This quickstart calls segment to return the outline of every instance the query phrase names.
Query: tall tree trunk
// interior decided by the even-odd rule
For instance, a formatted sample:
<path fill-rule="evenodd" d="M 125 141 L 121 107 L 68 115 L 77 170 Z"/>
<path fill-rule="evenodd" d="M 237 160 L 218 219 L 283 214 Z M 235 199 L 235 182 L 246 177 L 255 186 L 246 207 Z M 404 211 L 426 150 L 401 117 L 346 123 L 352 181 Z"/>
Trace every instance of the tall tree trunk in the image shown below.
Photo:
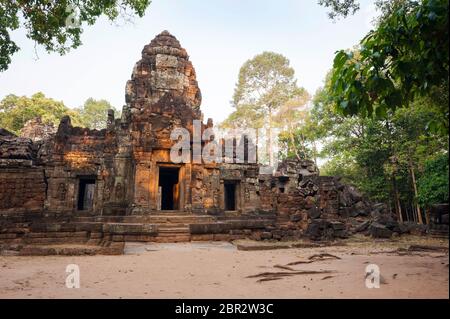
<path fill-rule="evenodd" d="M 306 144 L 305 139 L 303 134 L 300 134 L 301 142 L 302 147 L 301 147 L 303 154 L 304 158 L 307 158 L 306 151 Z"/>
<path fill-rule="evenodd" d="M 403 222 L 402 212 L 401 210 L 401 206 L 399 198 L 398 189 L 397 187 L 396 176 L 394 172 L 392 175 L 392 181 L 394 197 L 395 207 L 396 212 L 397 216 L 399 222 Z"/>
<path fill-rule="evenodd" d="M 411 175 L 414 192 L 415 197 L 414 199 L 417 209 L 418 224 L 423 224 L 423 220 L 422 219 L 420 206 L 418 202 L 417 201 L 418 194 L 417 189 L 417 187 L 415 175 L 414 168 L 411 160 L 409 160 L 410 171 Z"/>
<path fill-rule="evenodd" d="M 258 151 L 259 135 L 259 129 L 258 127 L 255 131 L 255 136 L 256 134 L 255 139 L 255 153 L 256 151 L 255 158 L 257 164 L 258 162 Z"/>
<path fill-rule="evenodd" d="M 413 221 L 417 223 L 417 218 L 416 209 L 413 203 L 411 203 L 411 211 L 413 219 Z"/>
<path fill-rule="evenodd" d="M 314 139 L 313 144 L 313 153 L 314 162 L 317 168 L 318 165 L 317 164 L 317 151 L 316 142 Z"/>
<path fill-rule="evenodd" d="M 427 209 L 425 211 L 426 224 L 429 225 L 430 223 L 430 211 L 431 210 Z"/>
<path fill-rule="evenodd" d="M 272 108 L 273 107 L 269 106 L 268 115 L 268 133 L 267 144 L 267 148 L 269 159 L 269 166 L 271 166 L 272 168 L 273 163 L 273 159 L 272 140 Z"/>
<path fill-rule="evenodd" d="M 298 147 L 296 146 L 294 132 L 294 127 L 293 129 L 292 125 L 288 124 L 288 132 L 289 136 L 292 146 L 292 151 L 293 151 L 295 155 L 298 160 L 301 160 L 301 158 Z M 289 146 L 288 148 L 288 153 L 289 151 Z"/>

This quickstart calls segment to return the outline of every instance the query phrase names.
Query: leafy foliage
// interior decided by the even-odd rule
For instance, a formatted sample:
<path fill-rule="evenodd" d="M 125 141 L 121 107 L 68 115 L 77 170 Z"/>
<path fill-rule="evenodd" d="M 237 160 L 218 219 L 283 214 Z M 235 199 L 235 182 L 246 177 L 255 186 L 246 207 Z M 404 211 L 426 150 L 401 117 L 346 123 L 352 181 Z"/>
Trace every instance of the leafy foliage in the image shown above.
<path fill-rule="evenodd" d="M 265 142 L 268 157 L 268 163 L 271 164 L 274 151 L 272 148 L 272 128 L 283 126 L 286 128 L 294 129 L 294 118 L 286 119 L 282 114 L 286 115 L 295 113 L 292 109 L 304 106 L 310 98 L 305 89 L 298 87 L 294 75 L 294 71 L 288 59 L 280 54 L 272 52 L 263 52 L 244 63 L 240 70 L 238 80 L 234 92 L 232 103 L 236 110 L 219 126 L 226 128 L 251 128 L 256 129 L 265 128 L 265 130 L 260 130 L 256 143 Z M 258 159 L 263 160 L 262 155 Z M 280 119 L 285 120 L 280 123 Z"/>
<path fill-rule="evenodd" d="M 312 121 L 316 123 L 316 137 L 322 146 L 322 151 L 320 156 L 329 159 L 321 169 L 322 175 L 334 175 L 341 176 L 348 182 L 352 183 L 373 200 L 391 203 L 391 207 L 395 207 L 394 199 L 396 193 L 404 210 L 411 210 L 411 206 L 418 201 L 420 205 L 428 205 L 425 199 L 429 200 L 434 203 L 439 200 L 446 201 L 443 195 L 443 185 L 448 182 L 448 174 L 441 168 L 436 176 L 428 179 L 424 176 L 430 175 L 427 162 L 434 161 L 436 154 L 448 154 L 448 136 L 445 132 L 427 130 L 428 123 L 440 118 L 442 113 L 428 97 L 417 99 L 406 108 L 399 108 L 395 112 L 389 111 L 384 118 L 370 118 L 359 115 L 351 116 L 345 116 L 335 110 L 335 106 L 328 96 L 332 90 L 328 79 L 324 88 L 318 91 L 313 100 L 313 108 L 311 112 Z M 419 192 L 417 199 L 414 190 L 414 181 L 412 177 L 412 171 L 417 178 L 417 185 Z M 430 196 L 431 189 L 436 195 Z"/>
<path fill-rule="evenodd" d="M 301 159 L 315 157 L 315 146 L 312 144 L 313 140 L 311 135 L 314 133 L 308 107 L 311 98 L 309 94 L 306 90 L 300 89 L 297 94 L 297 95 L 285 102 L 274 116 L 274 121 L 276 126 L 282 130 L 278 137 L 281 144 L 281 154 L 282 158 L 294 158 Z M 308 152 L 308 146 L 312 146 L 310 148 L 313 152 Z"/>
<path fill-rule="evenodd" d="M 20 97 L 13 95 L 6 96 L 0 103 L 0 127 L 4 128 L 12 132 L 18 134 L 28 120 L 40 117 L 44 123 L 53 123 L 54 125 L 58 125 L 61 118 L 66 115 L 70 116 L 75 126 L 81 124 L 81 119 L 77 112 L 68 108 L 63 102 L 48 98 L 43 93 L 39 92 L 29 98 L 25 96 Z"/>
<path fill-rule="evenodd" d="M 233 97 L 232 105 L 238 109 L 241 107 L 252 107 L 256 116 L 263 117 L 276 110 L 285 102 L 294 95 L 298 89 L 296 83 L 294 76 L 294 70 L 289 64 L 289 60 L 280 54 L 272 52 L 264 52 L 247 61 L 240 69 L 238 81 L 236 85 Z"/>
<path fill-rule="evenodd" d="M 449 55 L 448 12 L 448 0 L 424 0 L 420 2 L 412 1 L 404 1 L 391 8 L 391 13 L 384 16 L 375 30 L 371 31 L 361 42 L 356 52 L 341 50 L 335 56 L 331 81 L 331 98 L 340 112 L 345 115 L 361 114 L 366 117 L 374 114 L 380 117 L 386 117 L 389 110 L 394 111 L 401 106 L 407 106 L 417 97 L 429 96 L 435 90 L 448 89 Z M 448 112 L 442 107 L 442 118 L 438 121 L 448 132 Z"/>
<path fill-rule="evenodd" d="M 78 126 L 87 127 L 93 129 L 101 129 L 106 127 L 107 113 L 107 109 L 114 109 L 108 101 L 104 100 L 96 100 L 92 98 L 87 99 L 82 108 L 73 109 L 68 108 L 64 103 L 47 97 L 43 93 L 39 92 L 29 97 L 24 96 L 20 97 L 10 94 L 0 101 L 0 127 L 18 134 L 28 120 L 40 117 L 44 123 L 52 123 L 56 126 L 59 125 L 61 118 L 66 115 L 70 116 L 74 126 Z"/>
<path fill-rule="evenodd" d="M 106 128 L 107 115 L 107 111 L 114 108 L 109 102 L 103 99 L 101 100 L 96 100 L 92 98 L 88 98 L 84 103 L 83 107 L 77 110 L 79 114 L 82 125 L 89 128 L 94 129 L 101 129 Z"/>
<path fill-rule="evenodd" d="M 426 161 L 425 164 L 423 174 L 418 181 L 418 199 L 419 203 L 425 206 L 429 206 L 433 204 L 444 203 L 449 201 L 449 160 L 448 153 L 444 154 L 440 154 L 431 159 Z"/>
<path fill-rule="evenodd" d="M 26 29 L 27 37 L 44 47 L 49 52 L 57 52 L 62 55 L 66 53 L 72 48 L 76 48 L 81 45 L 81 37 L 82 31 L 81 24 L 93 25 L 102 14 L 112 21 L 121 16 L 137 15 L 141 18 L 152 1 L 146 0 L 94 0 L 90 1 L 68 0 L 53 1 L 49 0 L 17 0 L 15 1 L 0 1 L 0 72 L 6 70 L 11 62 L 11 56 L 20 49 L 10 37 L 10 32 L 21 27 Z"/>
<path fill-rule="evenodd" d="M 345 18 L 350 15 L 352 15 L 357 11 L 360 9 L 360 5 L 358 1 L 352 0 L 319 0 L 319 4 L 323 6 L 331 9 L 328 13 L 329 18 L 331 19 L 335 19 L 340 16 L 344 17 Z"/>

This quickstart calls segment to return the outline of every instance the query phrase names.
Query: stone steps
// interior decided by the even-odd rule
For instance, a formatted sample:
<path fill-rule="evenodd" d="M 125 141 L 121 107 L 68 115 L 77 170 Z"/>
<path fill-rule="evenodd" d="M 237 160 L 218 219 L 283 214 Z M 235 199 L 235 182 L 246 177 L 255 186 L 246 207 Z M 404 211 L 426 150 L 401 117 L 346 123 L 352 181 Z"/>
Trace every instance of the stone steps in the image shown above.
<path fill-rule="evenodd" d="M 32 255 L 47 254 L 52 255 L 65 254 L 69 255 L 86 254 L 97 254 L 97 250 L 103 248 L 108 249 L 112 245 L 127 242 L 160 242 L 164 243 L 212 240 L 218 240 L 223 241 L 250 237 L 253 231 L 261 232 L 268 226 L 274 225 L 274 215 L 269 214 L 219 215 L 221 216 L 198 215 L 176 212 L 156 212 L 159 214 L 147 215 L 105 216 L 71 216 L 59 219 L 53 216 L 42 217 L 37 221 L 31 220 L 26 222 L 22 221 L 9 224 L 8 231 L 0 232 L 0 244 L 9 246 L 20 245 L 30 248 L 22 253 Z M 109 254 L 108 250 L 102 251 L 98 254 Z M 81 249 L 82 244 L 86 246 L 86 250 Z M 43 248 L 34 248 L 38 246 Z"/>
<path fill-rule="evenodd" d="M 434 224 L 430 225 L 429 233 L 432 237 L 437 238 L 449 238 L 449 225 L 443 224 Z"/>
<path fill-rule="evenodd" d="M 165 233 L 189 233 L 189 227 L 169 227 L 165 228 L 161 227 L 158 230 L 158 234 Z"/>
<path fill-rule="evenodd" d="M 138 223 L 105 223 L 103 226 L 103 232 L 106 233 L 116 235 L 150 235 L 150 236 L 158 234 L 158 226 L 154 224 Z"/>
<path fill-rule="evenodd" d="M 109 216 L 87 217 L 74 217 L 73 220 L 75 222 L 86 222 L 109 223 L 139 223 L 162 224 L 168 223 L 177 224 L 185 224 L 196 223 L 213 222 L 214 220 L 213 216 L 200 215 L 174 215 L 170 216 L 160 215 L 143 215 L 141 216 L 135 215 L 131 216 Z"/>
<path fill-rule="evenodd" d="M 433 238 L 439 238 L 448 239 L 449 237 L 449 231 L 441 230 L 432 230 L 431 229 L 430 234 Z"/>
<path fill-rule="evenodd" d="M 72 244 L 50 244 L 26 245 L 19 250 L 14 247 L 10 247 L 13 249 L 6 249 L 2 250 L 2 255 L 17 256 L 38 256 L 59 255 L 70 256 L 93 255 L 119 255 L 123 254 L 124 247 L 124 243 L 110 243 L 106 245 Z"/>
<path fill-rule="evenodd" d="M 157 236 L 153 242 L 162 243 L 171 243 L 186 242 L 190 242 L 191 240 L 191 236 L 189 235 L 179 235 L 175 236 L 172 235 L 168 236 Z"/>

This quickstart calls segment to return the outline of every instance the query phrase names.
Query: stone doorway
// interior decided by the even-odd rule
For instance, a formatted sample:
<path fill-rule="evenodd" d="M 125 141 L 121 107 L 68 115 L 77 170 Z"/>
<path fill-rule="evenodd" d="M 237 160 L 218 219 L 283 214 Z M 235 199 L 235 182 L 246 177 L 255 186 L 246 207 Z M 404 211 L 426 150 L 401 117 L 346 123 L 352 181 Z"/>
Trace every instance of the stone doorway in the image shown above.
<path fill-rule="evenodd" d="M 93 206 L 94 199 L 95 185 L 95 178 L 80 178 L 79 180 L 78 199 L 77 206 L 78 210 L 92 210 Z"/>
<path fill-rule="evenodd" d="M 180 167 L 160 166 L 159 170 L 158 195 L 160 203 L 160 210 L 180 210 Z"/>
<path fill-rule="evenodd" d="M 237 197 L 236 195 L 237 191 L 237 186 L 235 181 L 228 181 L 224 183 L 225 210 L 228 211 L 236 211 L 237 209 Z"/>

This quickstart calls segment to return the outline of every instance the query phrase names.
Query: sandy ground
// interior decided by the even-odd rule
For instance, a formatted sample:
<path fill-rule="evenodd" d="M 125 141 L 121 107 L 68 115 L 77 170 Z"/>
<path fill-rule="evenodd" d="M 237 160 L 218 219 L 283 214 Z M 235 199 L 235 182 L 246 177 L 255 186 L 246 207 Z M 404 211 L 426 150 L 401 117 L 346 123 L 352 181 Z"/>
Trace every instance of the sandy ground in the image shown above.
<path fill-rule="evenodd" d="M 448 253 L 420 253 L 404 256 L 389 252 L 394 248 L 411 243 L 412 242 L 378 243 L 354 242 L 339 247 L 286 249 L 257 251 L 239 251 L 232 244 L 220 242 L 210 243 L 158 244 L 127 244 L 125 256 L 82 256 L 0 257 L 0 298 L 449 298 L 449 260 Z M 278 280 L 258 282 L 258 278 L 246 278 L 262 272 L 291 272 L 273 266 L 286 264 L 300 260 L 307 260 L 310 255 L 324 252 L 330 253 L 341 258 L 291 266 L 294 270 L 332 270 L 331 274 L 304 274 L 289 276 Z M 368 289 L 365 284 L 365 269 L 368 264 L 378 264 L 382 278 L 380 288 Z M 67 264 L 78 264 L 80 271 L 80 289 L 70 289 L 65 286 Z M 448 246 L 448 242 L 441 242 L 437 244 Z"/>

